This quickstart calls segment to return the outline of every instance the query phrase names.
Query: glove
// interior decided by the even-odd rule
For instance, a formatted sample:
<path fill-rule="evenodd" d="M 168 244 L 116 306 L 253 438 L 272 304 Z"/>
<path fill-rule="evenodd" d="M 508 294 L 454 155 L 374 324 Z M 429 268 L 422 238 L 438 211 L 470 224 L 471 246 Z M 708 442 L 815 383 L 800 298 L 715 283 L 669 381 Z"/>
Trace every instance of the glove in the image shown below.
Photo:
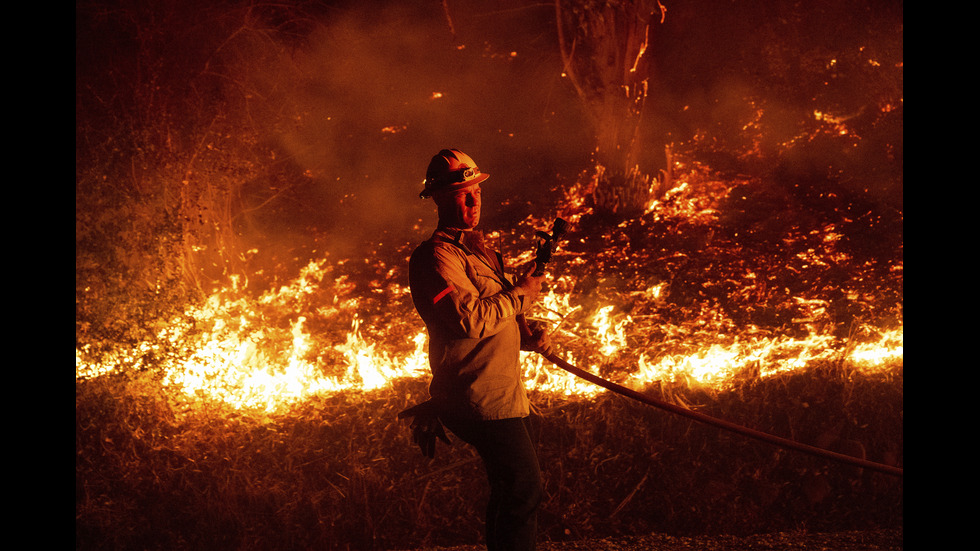
<path fill-rule="evenodd" d="M 520 349 L 523 351 L 536 352 L 546 356 L 554 353 L 553 344 L 546 326 L 540 322 L 534 321 L 525 321 L 528 334 L 522 334 L 521 344 Z"/>
<path fill-rule="evenodd" d="M 430 459 L 434 458 L 436 442 L 439 438 L 449 446 L 451 443 L 436 412 L 433 402 L 429 400 L 398 413 L 399 420 L 408 417 L 413 417 L 411 426 L 413 442 L 417 445 L 424 456 Z"/>

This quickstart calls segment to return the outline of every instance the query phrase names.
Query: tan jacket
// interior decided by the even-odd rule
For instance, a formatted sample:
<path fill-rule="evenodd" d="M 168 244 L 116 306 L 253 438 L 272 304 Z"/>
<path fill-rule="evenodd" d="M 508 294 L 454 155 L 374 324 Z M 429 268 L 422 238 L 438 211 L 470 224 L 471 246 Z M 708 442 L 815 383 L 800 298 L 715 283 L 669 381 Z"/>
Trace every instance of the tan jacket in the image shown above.
<path fill-rule="evenodd" d="M 528 416 L 529 403 L 520 372 L 519 354 L 522 337 L 516 317 L 532 306 L 523 291 L 515 287 L 511 277 L 504 273 L 500 253 L 482 254 L 471 238 L 472 232 L 437 229 L 429 239 L 418 246 L 411 256 L 409 267 L 410 288 L 414 304 L 425 324 L 429 335 L 429 361 L 433 376 L 430 386 L 430 396 L 442 412 L 457 416 L 490 420 Z"/>

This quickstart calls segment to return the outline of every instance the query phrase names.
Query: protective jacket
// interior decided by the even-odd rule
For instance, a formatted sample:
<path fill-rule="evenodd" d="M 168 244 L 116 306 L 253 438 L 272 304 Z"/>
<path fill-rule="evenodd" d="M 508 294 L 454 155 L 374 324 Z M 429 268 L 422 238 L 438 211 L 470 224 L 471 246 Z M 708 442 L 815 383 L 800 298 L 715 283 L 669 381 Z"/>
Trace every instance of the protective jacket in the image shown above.
<path fill-rule="evenodd" d="M 414 304 L 426 326 L 429 338 L 429 361 L 433 376 L 430 385 L 430 397 L 441 413 L 463 418 L 493 420 L 528 416 L 529 403 L 520 372 L 521 331 L 516 317 L 531 307 L 531 300 L 503 269 L 502 256 L 497 252 L 487 251 L 482 244 L 482 235 L 474 231 L 462 231 L 439 228 L 412 253 L 409 265 L 410 290 Z"/>

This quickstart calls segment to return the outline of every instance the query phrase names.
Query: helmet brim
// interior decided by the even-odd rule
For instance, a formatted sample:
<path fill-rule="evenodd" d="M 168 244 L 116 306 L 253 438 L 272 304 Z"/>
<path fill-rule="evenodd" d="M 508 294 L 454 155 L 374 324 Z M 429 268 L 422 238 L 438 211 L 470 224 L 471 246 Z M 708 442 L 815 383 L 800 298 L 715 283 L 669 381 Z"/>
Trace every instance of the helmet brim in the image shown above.
<path fill-rule="evenodd" d="M 470 179 L 444 186 L 434 187 L 427 187 L 418 195 L 422 198 L 427 198 L 432 196 L 437 193 L 458 191 L 481 183 L 487 180 L 490 175 L 486 173 L 481 173 Z"/>

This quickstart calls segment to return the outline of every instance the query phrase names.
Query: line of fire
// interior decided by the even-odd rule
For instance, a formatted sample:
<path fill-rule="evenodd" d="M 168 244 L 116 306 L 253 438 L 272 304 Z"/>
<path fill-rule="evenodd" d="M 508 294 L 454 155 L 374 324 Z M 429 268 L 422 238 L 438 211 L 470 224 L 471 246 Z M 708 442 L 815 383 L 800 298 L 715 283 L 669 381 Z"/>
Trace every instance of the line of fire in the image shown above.
<path fill-rule="evenodd" d="M 568 224 L 549 261 L 547 284 L 529 318 L 549 329 L 558 357 L 591 375 L 674 407 L 901 473 L 903 462 L 903 15 L 902 2 L 826 0 L 802 3 L 755 0 L 352 1 L 221 2 L 82 0 L 76 7 L 76 549 L 413 549 L 480 544 L 486 489 L 479 456 L 459 440 L 438 447 L 435 459 L 421 458 L 397 413 L 427 398 L 430 375 L 426 329 L 413 305 L 408 282 L 408 255 L 436 229 L 436 209 L 418 196 L 430 157 L 456 146 L 476 158 L 485 173 L 482 229 L 515 275 L 534 261 L 536 238 L 560 220 Z M 903 477 L 754 439 L 613 393 L 534 352 L 520 352 L 544 480 L 538 541 L 559 542 L 658 533 L 674 536 L 899 532 L 903 526 Z"/>

